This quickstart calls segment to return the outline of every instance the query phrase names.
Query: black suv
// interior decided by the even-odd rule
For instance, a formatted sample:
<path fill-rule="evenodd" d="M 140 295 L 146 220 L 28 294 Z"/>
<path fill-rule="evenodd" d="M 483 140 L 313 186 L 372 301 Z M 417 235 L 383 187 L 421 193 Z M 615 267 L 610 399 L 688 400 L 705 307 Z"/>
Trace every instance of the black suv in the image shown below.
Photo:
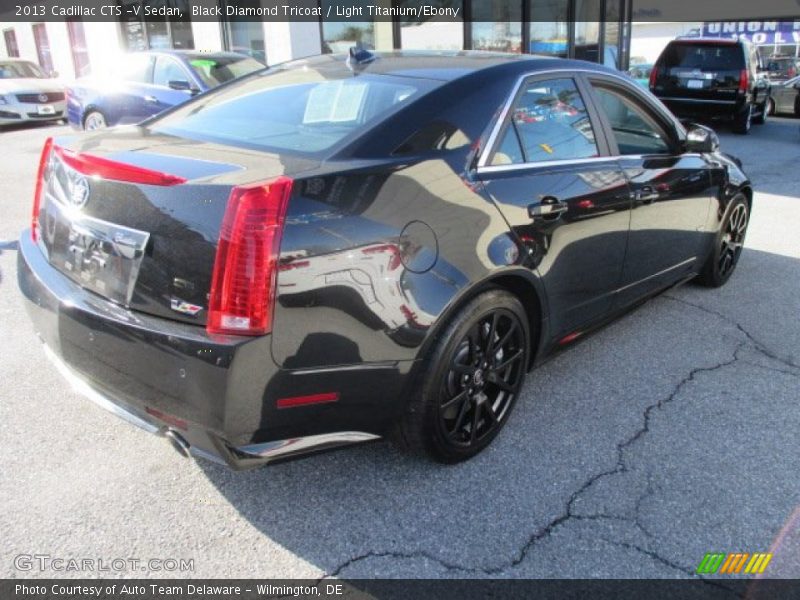
<path fill-rule="evenodd" d="M 724 118 L 732 120 L 734 133 L 748 134 L 752 123 L 761 124 L 767 119 L 770 88 L 768 79 L 762 75 L 757 50 L 746 41 L 733 39 L 679 38 L 670 42 L 659 57 L 651 73 L 649 88 L 680 118 Z"/>

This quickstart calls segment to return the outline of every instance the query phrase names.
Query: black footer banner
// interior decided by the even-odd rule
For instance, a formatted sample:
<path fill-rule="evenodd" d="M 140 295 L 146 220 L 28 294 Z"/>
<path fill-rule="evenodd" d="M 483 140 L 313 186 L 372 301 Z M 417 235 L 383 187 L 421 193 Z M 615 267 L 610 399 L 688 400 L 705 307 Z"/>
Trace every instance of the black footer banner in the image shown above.
<path fill-rule="evenodd" d="M 715 579 L 651 580 L 458 580 L 300 580 L 214 579 L 200 580 L 174 579 L 156 580 L 134 579 L 112 579 L 0 580 L 0 599 L 5 600 L 221 600 L 310 599 L 333 600 L 353 599 L 442 600 L 456 598 L 460 600 L 483 599 L 531 598 L 551 600 L 589 599 L 593 600 L 698 599 L 722 599 L 779 600 L 800 598 L 800 580 L 752 580 L 719 578 Z"/>

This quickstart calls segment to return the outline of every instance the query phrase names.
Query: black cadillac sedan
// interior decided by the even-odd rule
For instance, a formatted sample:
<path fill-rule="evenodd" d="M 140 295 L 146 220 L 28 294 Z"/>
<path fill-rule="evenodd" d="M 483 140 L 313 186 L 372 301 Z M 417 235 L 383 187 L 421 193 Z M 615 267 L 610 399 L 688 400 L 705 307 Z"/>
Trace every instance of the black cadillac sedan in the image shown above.
<path fill-rule="evenodd" d="M 18 273 L 30 316 L 50 358 L 80 392 L 135 424 L 167 437 L 181 453 L 208 458 L 240 469 L 346 444 L 390 436 L 406 447 L 447 463 L 470 458 L 489 444 L 510 417 L 526 373 L 543 358 L 660 291 L 693 278 L 712 288 L 727 282 L 740 256 L 751 208 L 752 189 L 737 160 L 720 153 L 714 132 L 696 125 L 686 130 L 651 94 L 615 71 L 580 61 L 467 52 L 426 54 L 352 52 L 350 56 L 325 56 L 279 65 L 230 83 L 137 126 L 54 138 L 42 150 L 31 227 L 21 235 Z"/>

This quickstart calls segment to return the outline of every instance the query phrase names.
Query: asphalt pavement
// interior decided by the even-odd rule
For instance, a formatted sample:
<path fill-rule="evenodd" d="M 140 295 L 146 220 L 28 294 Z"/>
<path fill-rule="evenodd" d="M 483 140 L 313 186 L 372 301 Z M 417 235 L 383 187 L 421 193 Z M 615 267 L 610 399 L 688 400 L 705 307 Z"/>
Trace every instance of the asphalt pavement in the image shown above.
<path fill-rule="evenodd" d="M 381 442 L 249 472 L 233 473 L 212 464 L 183 459 L 163 440 L 136 429 L 74 393 L 47 360 L 30 326 L 16 282 L 16 238 L 28 223 L 39 152 L 45 137 L 66 127 L 27 127 L 0 133 L 0 484 L 1 577 L 149 576 L 244 577 L 691 577 L 706 552 L 774 552 L 767 576 L 800 577 L 800 373 L 800 120 L 779 118 L 757 127 L 745 138 L 721 129 L 722 149 L 740 157 L 756 188 L 750 231 L 738 269 L 725 287 L 714 291 L 689 284 L 653 300 L 531 373 L 510 421 L 489 450 L 467 463 L 446 467 L 410 457 Z M 193 561 L 193 571 L 158 571 L 153 565 L 100 572 L 44 570 L 17 557 L 36 554 L 69 559 L 183 559 Z"/>

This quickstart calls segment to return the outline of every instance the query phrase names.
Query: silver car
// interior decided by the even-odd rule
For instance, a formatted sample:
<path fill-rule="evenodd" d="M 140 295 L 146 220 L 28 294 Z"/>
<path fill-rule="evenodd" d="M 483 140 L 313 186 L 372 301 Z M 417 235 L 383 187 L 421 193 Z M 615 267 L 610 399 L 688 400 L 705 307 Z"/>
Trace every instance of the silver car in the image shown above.
<path fill-rule="evenodd" d="M 48 121 L 64 119 L 66 107 L 64 86 L 44 73 L 37 65 L 27 60 L 15 59 L 0 59 L 0 125 L 36 121 Z"/>

